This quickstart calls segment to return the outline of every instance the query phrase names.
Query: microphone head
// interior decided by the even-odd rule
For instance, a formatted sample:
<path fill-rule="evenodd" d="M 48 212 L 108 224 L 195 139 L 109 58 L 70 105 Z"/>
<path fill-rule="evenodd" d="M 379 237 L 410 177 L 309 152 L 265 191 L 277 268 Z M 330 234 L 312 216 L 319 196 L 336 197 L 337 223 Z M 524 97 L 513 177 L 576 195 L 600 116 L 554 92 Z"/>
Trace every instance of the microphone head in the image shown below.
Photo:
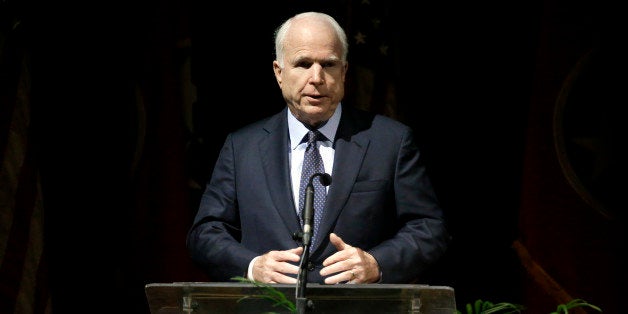
<path fill-rule="evenodd" d="M 330 175 L 326 173 L 322 173 L 319 177 L 319 179 L 320 183 L 324 186 L 328 186 L 332 183 L 332 179 L 331 175 Z"/>

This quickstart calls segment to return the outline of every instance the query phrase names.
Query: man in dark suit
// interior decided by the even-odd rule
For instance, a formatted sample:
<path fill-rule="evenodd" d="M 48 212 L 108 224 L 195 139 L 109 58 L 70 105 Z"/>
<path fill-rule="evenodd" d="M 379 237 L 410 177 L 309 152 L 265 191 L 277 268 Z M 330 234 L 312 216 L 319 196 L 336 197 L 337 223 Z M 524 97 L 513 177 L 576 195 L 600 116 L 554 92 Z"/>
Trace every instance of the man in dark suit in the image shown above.
<path fill-rule="evenodd" d="M 203 267 L 213 281 L 228 281 L 235 276 L 246 276 L 250 279 L 267 283 L 296 283 L 304 245 L 292 235 L 303 231 L 299 208 L 304 201 L 299 194 L 301 170 L 307 144 L 301 140 L 310 130 L 317 130 L 324 136 L 317 143 L 326 173 L 331 174 L 332 182 L 326 189 L 322 218 L 313 239 L 309 259 L 311 266 L 307 281 L 330 284 L 345 282 L 356 283 L 409 283 L 422 280 L 420 275 L 443 255 L 450 241 L 442 211 L 435 196 L 410 128 L 395 120 L 341 104 L 344 93 L 348 46 L 346 34 L 333 18 L 325 14 L 310 12 L 294 16 L 279 27 L 275 35 L 276 59 L 273 63 L 275 76 L 287 105 L 281 112 L 228 135 L 201 200 L 200 207 L 188 236 L 187 244 L 193 260 Z"/>

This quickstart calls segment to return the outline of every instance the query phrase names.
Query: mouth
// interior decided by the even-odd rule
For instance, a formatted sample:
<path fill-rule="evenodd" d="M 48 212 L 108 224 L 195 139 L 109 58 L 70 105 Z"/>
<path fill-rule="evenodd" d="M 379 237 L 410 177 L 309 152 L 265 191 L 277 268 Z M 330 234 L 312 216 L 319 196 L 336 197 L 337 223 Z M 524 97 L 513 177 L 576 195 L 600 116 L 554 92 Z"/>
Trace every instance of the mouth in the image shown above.
<path fill-rule="evenodd" d="M 305 97 L 310 98 L 314 100 L 319 100 L 325 97 L 326 96 L 320 95 L 305 95 Z"/>

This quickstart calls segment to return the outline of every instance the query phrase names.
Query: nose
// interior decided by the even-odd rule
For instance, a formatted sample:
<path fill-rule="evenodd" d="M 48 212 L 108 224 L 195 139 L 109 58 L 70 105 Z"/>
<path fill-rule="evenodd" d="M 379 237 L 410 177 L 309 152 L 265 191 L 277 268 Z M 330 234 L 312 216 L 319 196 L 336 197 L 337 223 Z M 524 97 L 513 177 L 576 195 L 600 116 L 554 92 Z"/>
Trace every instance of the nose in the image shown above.
<path fill-rule="evenodd" d="M 322 84 L 324 81 L 324 76 L 323 67 L 319 64 L 316 63 L 311 66 L 310 71 L 311 69 L 311 75 L 310 82 L 313 84 Z"/>

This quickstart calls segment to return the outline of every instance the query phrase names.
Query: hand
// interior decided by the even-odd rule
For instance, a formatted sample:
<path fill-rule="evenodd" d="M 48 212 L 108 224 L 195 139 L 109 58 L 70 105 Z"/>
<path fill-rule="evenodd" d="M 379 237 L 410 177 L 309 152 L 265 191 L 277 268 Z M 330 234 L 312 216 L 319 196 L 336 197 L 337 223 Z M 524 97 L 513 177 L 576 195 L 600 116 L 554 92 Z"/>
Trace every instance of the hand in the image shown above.
<path fill-rule="evenodd" d="M 299 262 L 303 251 L 303 247 L 298 247 L 293 249 L 282 251 L 271 251 L 261 256 L 254 262 L 253 269 L 253 279 L 259 282 L 268 283 L 276 283 L 295 284 L 297 279 L 284 274 L 298 274 L 299 269 L 299 265 L 294 265 L 288 262 Z"/>
<path fill-rule="evenodd" d="M 324 268 L 319 272 L 323 276 L 327 276 L 336 274 L 325 279 L 325 284 L 336 284 L 341 282 L 354 283 L 373 283 L 379 280 L 380 274 L 379 265 L 373 256 L 359 248 L 350 246 L 343 241 L 340 237 L 333 233 L 330 233 L 330 242 L 335 246 L 338 251 L 326 259 L 323 263 Z"/>

